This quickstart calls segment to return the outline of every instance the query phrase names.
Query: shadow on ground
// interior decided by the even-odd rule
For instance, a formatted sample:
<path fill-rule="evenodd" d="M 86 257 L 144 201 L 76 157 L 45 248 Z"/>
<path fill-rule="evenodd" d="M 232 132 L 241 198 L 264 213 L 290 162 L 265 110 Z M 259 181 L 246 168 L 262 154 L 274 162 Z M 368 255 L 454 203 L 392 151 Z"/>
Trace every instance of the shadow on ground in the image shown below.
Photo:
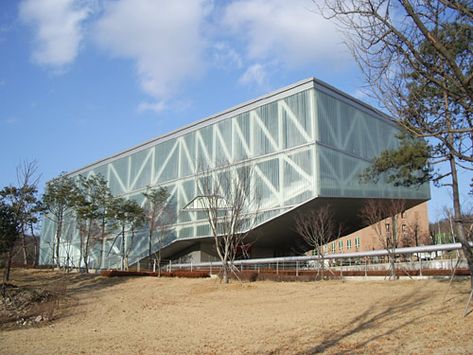
<path fill-rule="evenodd" d="M 370 307 L 346 323 L 347 326 L 335 331 L 325 331 L 322 336 L 322 340 L 317 340 L 316 345 L 310 346 L 306 349 L 300 352 L 300 354 L 315 354 L 327 352 L 341 354 L 364 353 L 365 347 L 370 345 L 375 346 L 374 342 L 379 339 L 386 337 L 402 328 L 415 322 L 420 322 L 426 317 L 444 312 L 441 310 L 437 310 L 427 313 L 420 317 L 416 316 L 409 317 L 409 310 L 416 307 L 421 307 L 428 302 L 428 296 L 416 290 L 415 290 L 399 299 L 396 299 L 396 303 L 381 302 Z M 362 332 L 374 329 L 378 327 L 382 328 L 375 335 L 368 338 L 362 337 Z M 350 342 L 343 344 L 346 339 L 353 335 L 360 335 L 360 340 L 355 343 Z M 397 318 L 401 318 L 405 320 L 401 323 L 395 321 L 391 327 L 390 322 Z M 284 351 L 281 349 L 277 349 L 273 353 L 278 354 Z M 294 340 L 294 343 L 298 343 L 297 335 Z M 376 352 L 376 348 L 372 350 Z"/>

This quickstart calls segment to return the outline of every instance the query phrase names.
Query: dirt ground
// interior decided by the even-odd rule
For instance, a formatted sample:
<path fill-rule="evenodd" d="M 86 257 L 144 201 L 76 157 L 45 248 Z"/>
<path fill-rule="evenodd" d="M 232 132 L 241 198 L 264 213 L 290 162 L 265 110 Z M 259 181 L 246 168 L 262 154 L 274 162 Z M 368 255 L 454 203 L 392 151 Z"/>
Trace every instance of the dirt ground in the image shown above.
<path fill-rule="evenodd" d="M 448 282 L 430 280 L 420 281 L 384 281 L 260 282 L 224 285 L 213 279 L 106 278 L 74 274 L 69 276 L 42 270 L 30 271 L 14 270 L 13 282 L 20 285 L 51 287 L 60 284 L 67 285 L 66 297 L 62 301 L 53 321 L 42 322 L 37 325 L 0 330 L 0 354 L 188 354 L 247 353 L 296 354 L 316 353 L 343 354 L 365 353 L 382 354 L 473 354 L 473 312 L 463 318 L 463 310 L 468 297 L 468 281 L 455 282 L 444 302 Z"/>

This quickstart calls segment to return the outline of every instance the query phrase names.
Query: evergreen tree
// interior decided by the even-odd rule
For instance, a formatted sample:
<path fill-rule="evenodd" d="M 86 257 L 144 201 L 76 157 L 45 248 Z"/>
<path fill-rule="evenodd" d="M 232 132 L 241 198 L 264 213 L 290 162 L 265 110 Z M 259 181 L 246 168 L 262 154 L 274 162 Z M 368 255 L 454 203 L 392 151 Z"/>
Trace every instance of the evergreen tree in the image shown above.
<path fill-rule="evenodd" d="M 3 295 L 5 290 L 5 283 L 9 281 L 10 275 L 11 261 L 14 247 L 19 237 L 20 222 L 17 217 L 17 213 L 13 207 L 2 200 L 0 200 L 0 255 L 2 255 L 5 261 L 3 277 L 3 287 L 2 289 Z"/>
<path fill-rule="evenodd" d="M 60 256 L 60 247 L 64 222 L 65 222 L 66 218 L 72 218 L 78 194 L 77 187 L 73 179 L 62 172 L 60 175 L 46 184 L 46 191 L 43 197 L 44 212 L 45 212 L 47 218 L 54 222 L 56 227 L 55 240 L 52 244 L 53 254 L 53 259 L 52 263 L 58 265 L 56 266 L 61 267 Z"/>
<path fill-rule="evenodd" d="M 129 253 L 133 246 L 136 229 L 144 225 L 145 217 L 143 208 L 134 200 L 128 200 L 121 197 L 118 197 L 113 200 L 113 211 L 114 219 L 119 230 L 117 237 L 121 237 L 121 244 L 120 248 L 121 254 L 121 270 L 128 270 L 128 259 Z"/>
<path fill-rule="evenodd" d="M 38 255 L 38 241 L 35 232 L 35 227 L 39 220 L 39 216 L 43 209 L 41 202 L 38 197 L 38 191 L 37 186 L 38 182 L 37 173 L 37 166 L 34 161 L 30 162 L 25 161 L 17 167 L 17 186 L 11 185 L 5 187 L 0 191 L 0 195 L 12 208 L 16 215 L 19 225 L 21 244 L 23 255 L 23 261 L 24 265 L 28 265 L 28 258 L 32 260 L 32 264 L 35 265 Z M 27 237 L 28 233 L 33 238 L 34 246 L 34 255 L 28 255 L 27 250 Z"/>
<path fill-rule="evenodd" d="M 159 268 L 159 266 L 161 259 L 160 255 L 162 246 L 161 243 L 162 236 L 160 232 L 163 232 L 162 227 L 167 224 L 169 215 L 168 211 L 166 211 L 166 204 L 169 197 L 169 194 L 166 188 L 160 187 L 155 189 L 150 188 L 145 192 L 143 194 L 146 199 L 144 210 L 145 218 L 148 228 L 148 248 L 149 268 L 153 267 L 152 266 L 153 252 L 152 248 L 154 239 L 156 241 L 157 247 L 156 260 Z"/>
<path fill-rule="evenodd" d="M 102 175 L 90 175 L 89 177 L 79 176 L 78 181 L 78 193 L 74 205 L 80 238 L 80 253 L 87 273 L 90 264 L 88 263 L 90 249 L 95 242 L 100 243 L 99 267 L 103 268 L 104 248 L 104 243 L 106 239 L 106 228 L 108 220 L 112 217 L 111 206 L 113 198 L 106 181 Z"/>

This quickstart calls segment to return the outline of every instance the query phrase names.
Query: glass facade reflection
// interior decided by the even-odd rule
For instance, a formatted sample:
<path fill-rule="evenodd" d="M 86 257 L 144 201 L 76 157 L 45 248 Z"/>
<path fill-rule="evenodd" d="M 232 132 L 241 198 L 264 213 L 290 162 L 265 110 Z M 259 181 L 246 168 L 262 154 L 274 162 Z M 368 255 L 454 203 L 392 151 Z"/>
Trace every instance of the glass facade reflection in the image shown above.
<path fill-rule="evenodd" d="M 429 185 L 416 189 L 408 189 L 385 184 L 382 179 L 376 184 L 361 184 L 359 175 L 382 150 L 396 147 L 398 141 L 396 137 L 397 127 L 379 112 L 315 79 L 308 79 L 258 99 L 192 125 L 71 173 L 72 176 L 80 175 L 101 174 L 108 180 L 112 194 L 135 200 L 143 205 L 144 199 L 142 194 L 148 186 L 162 186 L 167 188 L 170 194 L 169 204 L 175 211 L 175 221 L 165 240 L 165 244 L 195 238 L 210 237 L 205 213 L 183 211 L 183 207 L 196 197 L 200 171 L 212 169 L 217 172 L 230 163 L 233 170 L 244 165 L 251 165 L 254 172 L 252 176 L 254 185 L 261 197 L 259 223 L 275 218 L 298 205 L 318 197 L 332 197 L 429 199 Z M 79 240 L 74 220 L 70 219 L 66 225 L 62 245 L 62 254 L 71 256 L 77 266 L 79 254 Z M 52 263 L 55 225 L 45 217 L 42 234 L 40 260 L 42 264 Z M 138 232 L 129 260 L 130 265 L 148 255 L 147 230 Z M 106 240 L 105 250 L 106 254 L 105 267 L 118 267 L 120 263 L 119 241 Z M 92 268 L 100 265 L 98 244 L 92 250 L 90 264 Z"/>

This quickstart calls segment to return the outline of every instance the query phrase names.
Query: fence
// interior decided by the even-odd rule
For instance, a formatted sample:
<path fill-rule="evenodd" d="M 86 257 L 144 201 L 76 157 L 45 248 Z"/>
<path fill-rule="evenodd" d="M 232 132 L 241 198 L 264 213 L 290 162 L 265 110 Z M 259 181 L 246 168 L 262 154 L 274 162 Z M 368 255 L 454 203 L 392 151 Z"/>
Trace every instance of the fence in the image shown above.
<path fill-rule="evenodd" d="M 300 256 L 235 260 L 233 263 L 234 269 L 241 273 L 248 272 L 255 272 L 259 274 L 291 275 L 296 277 L 312 275 L 320 272 L 322 268 L 327 277 L 364 276 L 386 276 L 391 268 L 388 259 L 390 254 L 395 256 L 395 271 L 397 276 L 444 276 L 451 275 L 453 271 L 458 275 L 469 275 L 469 270 L 466 261 L 461 258 L 461 243 L 446 244 L 404 248 L 398 248 L 394 250 L 378 250 L 339 254 L 328 254 L 323 256 Z M 221 261 L 197 262 L 199 263 L 172 261 L 163 261 L 160 266 L 161 270 L 168 272 L 179 271 L 206 271 L 212 274 L 218 274 L 222 267 Z M 137 263 L 133 269 L 138 270 L 148 270 L 148 263 L 143 264 Z M 157 271 L 158 265 L 153 265 L 153 271 Z"/>

